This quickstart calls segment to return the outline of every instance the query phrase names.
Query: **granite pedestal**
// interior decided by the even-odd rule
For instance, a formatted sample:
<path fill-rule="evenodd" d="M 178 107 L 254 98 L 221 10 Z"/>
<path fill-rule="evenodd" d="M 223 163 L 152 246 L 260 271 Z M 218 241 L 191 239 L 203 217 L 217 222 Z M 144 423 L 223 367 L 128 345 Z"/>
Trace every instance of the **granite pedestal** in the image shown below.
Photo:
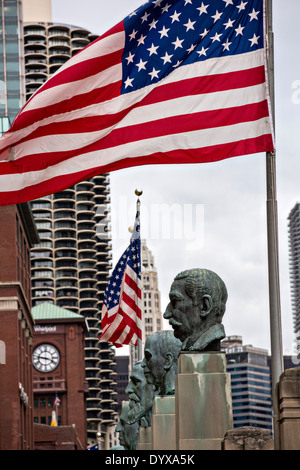
<path fill-rule="evenodd" d="M 300 367 L 294 367 L 296 368 L 287 369 L 281 374 L 279 382 L 276 388 L 277 392 L 278 412 L 278 417 L 277 430 L 278 434 L 279 450 L 300 450 Z"/>
<path fill-rule="evenodd" d="M 140 427 L 139 429 L 139 433 L 138 444 L 136 450 L 152 450 L 152 433 L 150 425 L 149 427 Z"/>
<path fill-rule="evenodd" d="M 225 353 L 217 352 L 200 353 L 181 353 L 178 360 L 178 374 L 175 381 L 175 402 L 176 424 L 176 445 L 178 450 L 221 450 L 225 432 L 233 428 L 230 374 L 226 373 L 226 360 Z"/>
<path fill-rule="evenodd" d="M 151 425 L 152 431 L 152 450 L 176 450 L 176 443 L 175 420 L 175 396 L 158 396 L 154 398 L 153 407 L 153 413 Z"/>

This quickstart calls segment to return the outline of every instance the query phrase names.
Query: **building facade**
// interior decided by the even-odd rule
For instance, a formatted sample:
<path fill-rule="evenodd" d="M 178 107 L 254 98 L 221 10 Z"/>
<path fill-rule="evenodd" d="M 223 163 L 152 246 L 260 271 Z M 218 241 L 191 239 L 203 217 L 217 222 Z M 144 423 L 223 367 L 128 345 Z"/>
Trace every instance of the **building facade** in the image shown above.
<path fill-rule="evenodd" d="M 86 324 L 84 316 L 45 302 L 32 308 L 32 314 L 35 322 L 34 331 L 32 359 L 33 367 L 33 390 L 34 398 L 33 419 L 34 423 L 50 426 L 54 417 L 59 426 L 74 426 L 83 450 L 87 448 L 86 398 L 88 391 L 88 385 L 85 378 L 84 341 L 86 330 Z M 39 441 L 38 428 L 35 428 L 35 439 Z"/>
<path fill-rule="evenodd" d="M 296 202 L 288 217 L 289 246 L 290 277 L 293 323 L 294 332 L 297 345 L 299 344 L 300 336 L 300 204 Z"/>
<path fill-rule="evenodd" d="M 105 174 L 92 178 L 64 191 L 33 201 L 31 205 L 41 241 L 31 252 L 32 300 L 34 307 L 46 301 L 84 316 L 88 322 L 89 328 L 85 341 L 85 361 L 86 379 L 89 385 L 89 394 L 87 398 L 87 422 L 88 446 L 97 443 L 97 433 L 105 434 L 117 418 L 116 407 L 116 391 L 114 351 L 108 343 L 99 340 L 102 301 L 111 266 L 111 242 L 108 235 L 98 236 L 97 230 L 103 226 L 103 210 L 109 203 L 109 175 Z M 97 37 L 82 27 L 51 22 L 51 0 L 24 0 L 24 50 L 26 93 L 26 101 L 54 73 L 71 57 Z"/>
<path fill-rule="evenodd" d="M 33 319 L 31 313 L 30 264 L 30 247 L 38 242 L 38 236 L 30 209 L 28 204 L 1 206 L 0 211 L 2 223 L 0 227 L 0 236 L 2 241 L 0 247 L 1 268 L 0 273 L 0 336 L 1 350 L 0 373 L 0 450 L 34 450 L 33 423 L 33 395 L 32 370 Z"/>
<path fill-rule="evenodd" d="M 250 345 L 243 345 L 241 336 L 232 336 L 224 339 L 221 344 L 221 348 L 226 352 L 227 370 L 231 377 L 232 404 L 233 410 L 233 424 L 235 428 L 246 426 L 258 427 L 272 431 L 273 423 L 272 412 L 271 383 L 270 368 L 268 364 L 268 353 L 266 350 L 254 347 Z"/>

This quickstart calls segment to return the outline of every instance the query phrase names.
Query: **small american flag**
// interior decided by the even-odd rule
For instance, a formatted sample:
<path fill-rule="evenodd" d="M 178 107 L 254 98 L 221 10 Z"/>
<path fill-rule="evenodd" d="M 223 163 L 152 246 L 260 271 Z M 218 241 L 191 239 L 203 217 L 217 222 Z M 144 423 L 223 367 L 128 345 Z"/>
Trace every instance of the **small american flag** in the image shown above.
<path fill-rule="evenodd" d="M 54 406 L 59 406 L 60 404 L 60 400 L 57 395 L 56 395 L 54 403 Z"/>
<path fill-rule="evenodd" d="M 137 165 L 211 162 L 235 156 L 274 150 L 266 75 L 265 24 L 265 0 L 154 0 L 146 2 L 98 39 L 70 59 L 31 97 L 14 121 L 11 128 L 0 140 L 0 205 L 23 202 L 62 190 L 95 175 Z"/>
<path fill-rule="evenodd" d="M 101 325 L 102 333 L 98 338 L 112 343 L 117 347 L 130 344 L 137 345 L 138 339 L 142 339 L 141 318 L 141 254 L 139 209 L 136 216 L 135 224 L 130 243 L 118 262 L 113 272 L 105 291 L 102 309 L 102 318 Z"/>

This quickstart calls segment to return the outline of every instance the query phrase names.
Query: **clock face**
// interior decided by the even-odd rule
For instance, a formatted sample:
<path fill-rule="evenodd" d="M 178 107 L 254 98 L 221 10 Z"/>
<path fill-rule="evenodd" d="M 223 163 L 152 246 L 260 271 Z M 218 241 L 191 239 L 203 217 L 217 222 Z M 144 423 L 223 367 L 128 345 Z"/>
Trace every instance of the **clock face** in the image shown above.
<path fill-rule="evenodd" d="M 40 344 L 33 352 L 33 364 L 36 369 L 41 372 L 50 372 L 54 370 L 58 365 L 60 360 L 60 356 L 58 351 L 55 347 L 50 344 Z"/>

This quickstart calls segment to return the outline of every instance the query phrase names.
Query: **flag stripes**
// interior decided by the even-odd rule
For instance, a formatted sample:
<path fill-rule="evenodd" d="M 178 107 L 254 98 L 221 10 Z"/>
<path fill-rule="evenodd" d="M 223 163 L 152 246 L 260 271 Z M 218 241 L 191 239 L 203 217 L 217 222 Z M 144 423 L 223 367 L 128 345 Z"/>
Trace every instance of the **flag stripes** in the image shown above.
<path fill-rule="evenodd" d="M 172 66 L 172 72 L 168 69 L 160 79 L 129 91 L 126 87 L 124 63 L 130 62 L 129 44 L 124 20 L 73 57 L 56 72 L 30 99 L 15 120 L 11 128 L 0 140 L 0 205 L 29 200 L 64 189 L 92 176 L 130 166 L 171 163 L 198 163 L 219 160 L 239 155 L 238 150 L 243 149 L 243 154 L 274 150 L 265 73 L 265 51 L 262 47 L 247 52 L 215 57 L 217 47 L 213 39 L 212 56 L 204 60 L 195 60 L 179 66 Z M 181 8 L 193 11 L 196 5 L 187 1 Z M 217 1 L 224 9 L 224 16 L 232 2 L 225 3 Z M 157 5 L 149 2 L 147 8 L 157 14 Z M 259 0 L 251 0 L 250 4 L 262 6 L 263 2 Z M 176 8 L 180 1 L 174 1 L 172 8 Z M 235 15 L 238 9 L 233 5 L 232 11 Z M 249 45 L 250 39 L 245 39 L 243 44 Z M 255 22 L 255 18 L 250 20 L 251 28 Z M 241 16 L 240 21 L 248 22 Z"/>
<path fill-rule="evenodd" d="M 136 345 L 138 340 L 142 338 L 142 322 L 141 299 L 141 277 L 140 244 L 139 211 L 137 211 L 135 225 L 129 246 L 125 251 L 114 269 L 107 286 L 105 292 L 102 309 L 102 313 L 101 328 L 102 332 L 99 339 L 113 343 L 116 347 L 120 347 L 124 345 L 131 344 Z"/>

